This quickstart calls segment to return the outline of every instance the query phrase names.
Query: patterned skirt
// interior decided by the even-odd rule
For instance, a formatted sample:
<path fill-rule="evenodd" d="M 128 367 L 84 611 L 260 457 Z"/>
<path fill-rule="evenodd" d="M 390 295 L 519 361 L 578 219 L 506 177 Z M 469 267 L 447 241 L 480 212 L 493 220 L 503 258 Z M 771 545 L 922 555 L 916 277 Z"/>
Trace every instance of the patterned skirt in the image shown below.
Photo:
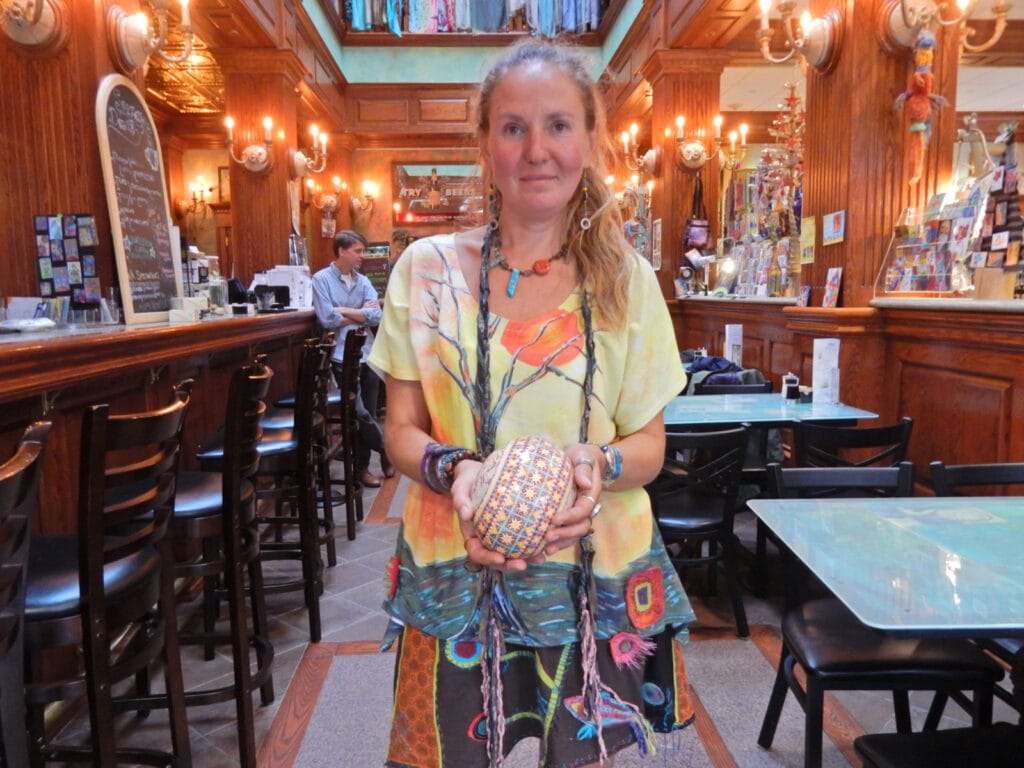
<path fill-rule="evenodd" d="M 483 710 L 482 679 L 483 646 L 477 641 L 442 641 L 407 625 L 400 636 L 395 672 L 394 691 L 395 704 L 386 765 L 390 768 L 482 768 L 487 765 L 487 720 Z M 601 752 L 596 725 L 585 717 L 582 702 L 583 677 L 578 643 L 559 647 L 539 648 L 507 644 L 502 659 L 502 701 L 505 723 L 502 752 L 507 755 L 521 738 L 539 738 L 541 768 L 571 768 L 597 762 Z M 601 698 L 602 738 L 608 756 L 638 741 L 644 749 L 653 730 L 666 732 L 688 726 L 694 718 L 682 656 L 682 643 L 666 630 L 656 648 L 639 652 L 636 635 L 624 635 L 597 641 L 597 664 L 603 686 L 615 693 Z M 630 716 L 643 712 L 643 718 Z"/>

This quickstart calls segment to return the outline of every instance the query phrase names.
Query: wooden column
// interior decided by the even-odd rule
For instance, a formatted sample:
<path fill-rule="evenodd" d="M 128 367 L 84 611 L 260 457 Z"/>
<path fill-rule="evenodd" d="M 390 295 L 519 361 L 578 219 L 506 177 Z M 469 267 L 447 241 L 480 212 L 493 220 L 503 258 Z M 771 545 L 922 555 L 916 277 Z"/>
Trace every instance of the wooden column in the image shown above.
<path fill-rule="evenodd" d="M 955 130 L 955 94 L 957 75 L 957 49 L 955 32 L 937 31 L 933 93 L 943 95 L 950 103 L 934 115 L 924 177 L 914 186 L 909 185 L 910 135 L 905 111 L 894 108 L 896 97 L 906 89 L 914 66 L 910 49 L 888 53 L 880 46 L 878 28 L 883 0 L 812 3 L 812 13 L 819 15 L 829 8 L 842 8 L 844 16 L 841 50 L 834 71 L 823 75 L 809 69 L 807 81 L 803 216 L 817 218 L 817 239 L 814 264 L 804 267 L 802 281 L 812 286 L 811 305 L 820 304 L 828 267 L 843 266 L 841 306 L 866 306 L 873 296 L 875 279 L 887 249 L 894 223 L 908 205 L 922 210 L 930 196 L 950 181 Z M 846 212 L 845 240 L 835 245 L 821 247 L 822 216 L 841 210 Z"/>
<path fill-rule="evenodd" d="M 653 219 L 662 219 L 662 268 L 658 276 L 665 296 L 674 296 L 673 279 L 677 276 L 685 224 L 690 215 L 693 192 L 696 182 L 696 173 L 677 164 L 678 152 L 675 136 L 675 119 L 678 114 L 685 118 L 687 135 L 695 135 L 698 126 L 705 129 L 705 144 L 713 148 L 713 118 L 719 114 L 720 78 L 729 56 L 721 51 L 692 49 L 680 50 L 656 50 L 642 68 L 642 73 L 652 90 L 652 141 L 660 145 L 663 153 L 661 178 L 655 180 L 653 196 Z M 718 235 L 717 204 L 719 185 L 719 166 L 712 150 L 712 156 L 701 171 L 704 201 L 714 237 Z"/>
<path fill-rule="evenodd" d="M 301 63 L 292 51 L 265 49 L 220 50 L 214 53 L 224 73 L 226 114 L 234 118 L 235 154 L 239 155 L 248 144 L 262 144 L 264 136 L 263 120 L 266 115 L 273 119 L 271 165 L 265 172 L 254 173 L 233 162 L 230 175 L 232 227 L 232 243 L 231 264 L 221 264 L 222 274 L 239 276 L 246 285 L 255 273 L 288 262 L 289 234 L 300 231 L 300 211 L 291 209 L 298 204 L 302 194 L 290 194 L 291 177 L 288 166 L 288 148 L 297 148 L 297 121 L 298 93 L 296 87 L 304 71 Z"/>

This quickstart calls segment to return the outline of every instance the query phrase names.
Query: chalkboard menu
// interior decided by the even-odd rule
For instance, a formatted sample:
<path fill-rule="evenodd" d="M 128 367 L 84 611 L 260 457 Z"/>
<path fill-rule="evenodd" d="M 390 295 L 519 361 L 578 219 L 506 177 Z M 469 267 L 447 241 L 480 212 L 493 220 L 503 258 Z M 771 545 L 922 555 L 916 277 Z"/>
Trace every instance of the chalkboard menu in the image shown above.
<path fill-rule="evenodd" d="M 160 148 L 152 118 L 143 98 L 132 82 L 121 75 L 110 74 L 100 82 L 96 104 L 96 118 L 113 242 L 127 324 L 167 320 L 172 297 L 181 297 L 181 272 L 176 267 L 171 232 L 171 222 Z"/>

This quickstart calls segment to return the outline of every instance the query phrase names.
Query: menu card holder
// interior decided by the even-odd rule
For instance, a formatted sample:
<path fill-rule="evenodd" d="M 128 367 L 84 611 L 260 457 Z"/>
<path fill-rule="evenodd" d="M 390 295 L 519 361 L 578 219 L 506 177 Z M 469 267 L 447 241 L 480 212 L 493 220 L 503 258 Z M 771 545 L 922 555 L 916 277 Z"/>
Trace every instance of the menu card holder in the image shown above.
<path fill-rule="evenodd" d="M 743 324 L 725 324 L 723 357 L 729 360 L 738 366 L 742 368 L 743 336 Z"/>
<path fill-rule="evenodd" d="M 840 340 L 836 338 L 819 338 L 814 340 L 813 347 L 813 356 L 812 377 L 813 399 L 815 403 L 836 404 L 840 403 L 839 394 L 839 362 Z"/>

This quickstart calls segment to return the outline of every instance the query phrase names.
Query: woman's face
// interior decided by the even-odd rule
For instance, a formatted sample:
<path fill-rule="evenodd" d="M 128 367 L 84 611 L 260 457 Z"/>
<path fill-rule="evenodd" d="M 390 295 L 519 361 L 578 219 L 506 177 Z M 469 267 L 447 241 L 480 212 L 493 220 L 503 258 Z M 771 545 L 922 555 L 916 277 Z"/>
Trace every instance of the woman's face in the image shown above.
<path fill-rule="evenodd" d="M 502 215 L 524 216 L 536 218 L 559 218 L 578 187 L 584 168 L 589 164 L 594 148 L 593 132 L 587 130 L 583 103 L 575 84 L 557 68 L 547 63 L 532 62 L 512 69 L 498 84 L 492 92 L 488 133 L 484 138 L 483 155 L 491 167 L 494 183 L 502 194 Z"/>

